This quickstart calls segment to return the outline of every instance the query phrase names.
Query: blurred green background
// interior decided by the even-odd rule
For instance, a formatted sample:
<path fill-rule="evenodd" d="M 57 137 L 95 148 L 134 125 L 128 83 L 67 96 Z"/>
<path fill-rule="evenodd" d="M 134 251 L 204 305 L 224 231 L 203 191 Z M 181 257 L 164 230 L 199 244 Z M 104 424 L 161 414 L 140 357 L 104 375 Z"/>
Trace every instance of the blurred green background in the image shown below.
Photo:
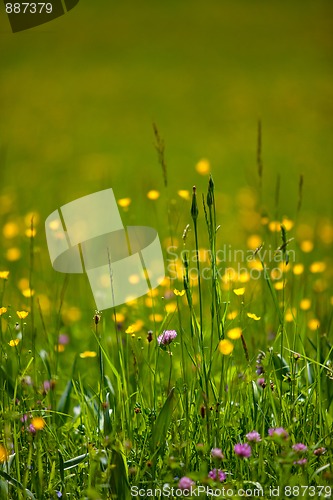
<path fill-rule="evenodd" d="M 201 191 L 206 188 L 207 178 L 196 173 L 195 165 L 202 158 L 209 159 L 220 198 L 220 212 L 233 214 L 236 196 L 240 188 L 247 186 L 258 187 L 256 160 L 257 124 L 261 118 L 264 168 L 263 191 L 264 204 L 273 212 L 276 177 L 281 175 L 280 214 L 294 218 L 297 206 L 299 175 L 304 174 L 303 219 L 311 222 L 318 216 L 330 216 L 332 211 L 333 146 L 332 135 L 333 89 L 332 85 L 333 7 L 331 0 L 270 0 L 177 0 L 159 1 L 82 0 L 67 14 L 43 26 L 12 35 L 2 4 L 0 17 L 1 99 L 0 135 L 1 152 L 1 210 L 4 223 L 14 215 L 36 210 L 40 215 L 41 225 L 50 212 L 77 197 L 112 186 L 117 198 L 130 197 L 133 205 L 123 215 L 125 223 L 150 223 L 159 229 L 168 222 L 165 216 L 152 211 L 152 202 L 145 196 L 149 189 L 163 190 L 163 180 L 154 145 L 152 122 L 156 122 L 165 141 L 169 183 L 168 196 L 176 199 L 181 211 L 189 206 L 177 196 L 177 189 L 190 189 L 195 183 Z M 39 243 L 46 252 L 45 240 L 40 236 Z M 162 197 L 157 203 L 165 211 Z"/>

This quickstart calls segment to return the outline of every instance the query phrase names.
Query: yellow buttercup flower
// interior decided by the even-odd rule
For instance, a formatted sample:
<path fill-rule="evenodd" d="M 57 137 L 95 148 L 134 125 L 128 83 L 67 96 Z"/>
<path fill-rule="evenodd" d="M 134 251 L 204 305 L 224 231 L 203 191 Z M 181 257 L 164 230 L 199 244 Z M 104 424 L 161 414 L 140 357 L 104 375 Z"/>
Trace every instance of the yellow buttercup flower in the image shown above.
<path fill-rule="evenodd" d="M 195 167 L 197 172 L 201 175 L 206 175 L 210 173 L 210 162 L 206 159 L 201 159 L 196 165 Z"/>
<path fill-rule="evenodd" d="M 174 291 L 173 291 L 176 296 L 183 296 L 185 294 L 185 290 L 183 290 L 179 291 L 178 289 L 174 289 Z"/>
<path fill-rule="evenodd" d="M 305 298 L 301 300 L 300 304 L 300 308 L 301 310 L 306 311 L 310 309 L 311 307 L 311 301 L 312 300 Z"/>
<path fill-rule="evenodd" d="M 5 256 L 8 261 L 13 262 L 19 260 L 21 256 L 21 251 L 19 248 L 15 247 L 10 247 L 6 252 Z"/>
<path fill-rule="evenodd" d="M 16 338 L 17 339 L 13 339 L 8 342 L 9 346 L 14 347 L 18 345 L 20 341 L 20 339 Z"/>
<path fill-rule="evenodd" d="M 118 205 L 123 208 L 128 208 L 131 203 L 131 198 L 123 198 L 118 200 Z"/>
<path fill-rule="evenodd" d="M 301 263 L 299 263 L 294 265 L 293 270 L 294 275 L 301 275 L 304 271 L 304 265 Z"/>
<path fill-rule="evenodd" d="M 243 288 L 234 289 L 233 291 L 237 296 L 241 296 L 244 295 L 245 291 L 245 287 L 241 287 Z"/>
<path fill-rule="evenodd" d="M 258 321 L 262 318 L 260 316 L 259 318 L 256 314 L 252 313 L 249 313 L 248 311 L 247 316 L 250 318 L 256 321 Z"/>
<path fill-rule="evenodd" d="M 303 252 L 308 253 L 312 251 L 314 247 L 314 244 L 312 240 L 304 240 L 300 243 L 300 247 Z"/>
<path fill-rule="evenodd" d="M 5 307 L 1 307 L 0 310 L 0 316 L 3 314 L 7 312 L 7 308 Z"/>
<path fill-rule="evenodd" d="M 231 354 L 234 348 L 234 346 L 229 340 L 225 339 L 224 339 L 219 342 L 219 347 L 218 345 L 219 350 L 223 355 L 227 355 Z"/>
<path fill-rule="evenodd" d="M 31 421 L 31 425 L 33 426 L 36 431 L 43 430 L 46 424 L 44 419 L 41 417 L 33 417 Z"/>
<path fill-rule="evenodd" d="M 313 331 L 316 331 L 320 326 L 320 321 L 317 319 L 313 318 L 308 321 L 308 328 Z"/>
<path fill-rule="evenodd" d="M 0 271 L 0 279 L 2 279 L 7 280 L 10 272 L 8 271 Z"/>
<path fill-rule="evenodd" d="M 310 266 L 310 272 L 313 273 L 319 273 L 324 272 L 326 268 L 326 264 L 324 262 L 316 261 L 318 262 L 313 262 Z"/>
<path fill-rule="evenodd" d="M 81 353 L 80 354 L 80 358 L 93 358 L 97 356 L 97 353 L 94 351 L 85 351 Z"/>
<path fill-rule="evenodd" d="M 29 312 L 25 311 L 18 311 L 16 312 L 17 316 L 21 319 L 25 319 L 28 316 Z"/>
<path fill-rule="evenodd" d="M 236 327 L 231 329 L 227 332 L 227 335 L 230 339 L 235 340 L 240 338 L 242 334 L 242 329 L 240 327 Z"/>
<path fill-rule="evenodd" d="M 6 449 L 3 444 L 0 444 L 0 463 L 6 462 L 9 457 L 9 454 L 7 450 Z"/>
<path fill-rule="evenodd" d="M 190 192 L 187 190 L 178 190 L 177 193 L 180 197 L 188 201 L 189 200 L 191 199 Z"/>
<path fill-rule="evenodd" d="M 236 311 L 232 311 L 227 314 L 227 319 L 232 320 L 236 318 L 238 314 L 238 311 L 234 310 Z"/>
<path fill-rule="evenodd" d="M 156 190 L 150 190 L 147 194 L 147 198 L 151 200 L 157 200 L 160 196 L 160 192 Z"/>

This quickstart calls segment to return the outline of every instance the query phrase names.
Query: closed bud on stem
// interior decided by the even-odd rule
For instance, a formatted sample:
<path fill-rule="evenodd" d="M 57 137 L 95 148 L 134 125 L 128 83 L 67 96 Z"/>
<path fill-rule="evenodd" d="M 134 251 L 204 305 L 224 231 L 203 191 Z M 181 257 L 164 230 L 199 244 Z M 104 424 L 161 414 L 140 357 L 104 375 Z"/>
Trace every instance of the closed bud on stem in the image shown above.
<path fill-rule="evenodd" d="M 193 188 L 192 200 L 191 211 L 191 215 L 193 220 L 196 220 L 198 216 L 198 208 L 196 194 L 196 188 L 194 185 Z"/>

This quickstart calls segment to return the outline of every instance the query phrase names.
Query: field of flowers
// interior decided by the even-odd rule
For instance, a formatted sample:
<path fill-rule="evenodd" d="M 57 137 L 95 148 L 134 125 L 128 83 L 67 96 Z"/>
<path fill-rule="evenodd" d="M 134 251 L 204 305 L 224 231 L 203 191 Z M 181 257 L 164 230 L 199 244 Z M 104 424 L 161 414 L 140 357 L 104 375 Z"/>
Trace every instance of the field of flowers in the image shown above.
<path fill-rule="evenodd" d="M 264 498 L 330 498 L 333 475 L 333 424 L 332 269 L 330 250 L 333 234 L 332 222 L 319 218 L 314 228 L 302 220 L 302 177 L 299 183 L 293 217 L 282 216 L 277 181 L 275 206 L 268 208 L 261 204 L 264 174 L 258 140 L 257 190 L 245 187 L 237 193 L 239 218 L 233 220 L 236 240 L 226 241 L 223 228 L 229 217 L 223 211 L 221 194 L 212 177 L 208 159 L 196 164 L 197 173 L 207 177 L 207 192 L 199 193 L 196 188 L 171 193 L 151 190 L 146 195 L 165 230 L 161 233 L 167 275 L 160 286 L 141 298 L 113 309 L 95 312 L 85 278 L 47 272 L 48 284 L 42 271 L 49 263 L 43 261 L 37 241 L 43 228 L 37 212 L 6 222 L 2 228 L 4 249 L 8 265 L 0 270 L 1 288 L 1 389 L 0 489 L 2 499 L 117 499 L 170 497 L 235 498 L 258 496 Z M 18 280 L 8 269 L 21 258 L 27 267 Z M 163 144 L 155 128 L 159 158 L 167 185 Z M 117 200 L 124 215 L 135 209 L 129 197 Z"/>

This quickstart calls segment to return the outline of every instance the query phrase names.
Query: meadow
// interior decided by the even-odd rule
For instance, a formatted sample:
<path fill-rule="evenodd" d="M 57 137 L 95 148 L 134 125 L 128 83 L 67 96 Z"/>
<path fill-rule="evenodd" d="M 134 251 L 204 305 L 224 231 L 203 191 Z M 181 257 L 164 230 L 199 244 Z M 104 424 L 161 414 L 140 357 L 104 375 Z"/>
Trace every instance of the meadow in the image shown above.
<path fill-rule="evenodd" d="M 331 2 L 324 0 L 279 2 L 208 0 L 204 9 L 200 0 L 137 3 L 100 0 L 99 5 L 83 0 L 69 14 L 38 28 L 13 35 L 4 16 L 0 16 L 1 55 L 0 186 L 0 331 L 1 339 L 0 388 L 0 498 L 12 500 L 170 498 L 331 498 L 333 479 L 333 436 L 332 257 L 333 230 L 332 207 L 332 67 Z M 44 220 L 57 208 L 79 197 L 112 187 L 124 225 L 150 226 L 157 230 L 163 250 L 166 278 L 146 295 L 112 309 L 97 311 L 86 275 L 62 274 L 52 269 L 45 237 Z"/>

